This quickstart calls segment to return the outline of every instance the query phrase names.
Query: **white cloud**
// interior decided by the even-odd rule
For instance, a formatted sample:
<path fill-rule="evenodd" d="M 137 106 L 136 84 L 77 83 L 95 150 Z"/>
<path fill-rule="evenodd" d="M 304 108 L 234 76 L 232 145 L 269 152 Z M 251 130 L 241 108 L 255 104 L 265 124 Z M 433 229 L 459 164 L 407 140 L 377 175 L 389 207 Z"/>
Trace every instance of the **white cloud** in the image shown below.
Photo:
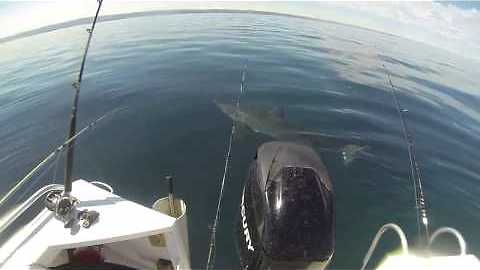
<path fill-rule="evenodd" d="M 480 13 L 477 9 L 466 10 L 453 5 L 430 1 L 414 2 L 268 2 L 237 2 L 233 1 L 215 2 L 192 1 L 188 2 L 166 1 L 121 1 L 105 0 L 102 14 L 114 14 L 150 10 L 223 8 L 230 9 L 245 9 L 277 12 L 312 17 L 350 24 L 402 36 L 451 51 L 465 56 L 480 59 Z M 0 23 L 3 27 L 1 37 L 51 24 L 92 15 L 96 4 L 94 0 L 64 0 L 60 2 L 50 2 L 40 1 L 24 3 L 13 3 L 6 6 L 24 5 L 30 8 L 14 9 L 8 14 L 0 14 Z"/>
<path fill-rule="evenodd" d="M 476 9 L 468 10 L 462 9 L 453 5 L 448 5 L 436 2 L 398 2 L 394 3 L 388 2 L 377 2 L 359 3 L 351 3 L 351 8 L 357 10 L 358 14 L 353 16 L 369 16 L 377 18 L 362 26 L 409 38 L 464 55 L 468 57 L 475 53 L 476 58 L 480 58 L 480 14 Z M 345 3 L 337 3 L 341 6 Z"/>

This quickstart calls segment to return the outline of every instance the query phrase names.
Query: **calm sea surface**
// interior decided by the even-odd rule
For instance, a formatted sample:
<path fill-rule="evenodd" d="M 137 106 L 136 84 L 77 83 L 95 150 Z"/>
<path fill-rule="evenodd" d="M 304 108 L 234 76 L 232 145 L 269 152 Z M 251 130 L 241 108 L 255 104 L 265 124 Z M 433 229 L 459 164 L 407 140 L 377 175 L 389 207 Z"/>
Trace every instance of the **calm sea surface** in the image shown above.
<path fill-rule="evenodd" d="M 403 226 L 412 244 L 417 236 L 414 196 L 409 173 L 408 156 L 383 66 L 390 71 L 402 105 L 408 109 L 407 120 L 411 134 L 415 138 L 417 157 L 422 174 L 431 227 L 452 226 L 464 233 L 471 252 L 480 256 L 480 153 L 480 80 L 479 63 L 415 42 L 389 35 L 337 24 L 282 16 L 247 14 L 205 13 L 150 16 L 101 23 L 97 25 L 86 67 L 79 108 L 79 128 L 114 108 L 125 107 L 79 139 L 76 148 L 75 177 L 109 182 L 119 195 L 147 205 L 167 192 L 164 175 L 175 175 L 175 192 L 188 202 L 192 267 L 204 268 L 208 250 L 209 228 L 214 216 L 231 122 L 217 107 L 213 101 L 232 102 L 238 93 L 242 66 L 248 61 L 247 90 L 242 102 L 272 110 L 280 106 L 284 108 L 286 120 L 298 129 L 358 140 L 370 147 L 356 160 L 346 167 L 337 152 L 320 153 L 333 180 L 336 195 L 337 225 L 337 246 L 332 269 L 358 268 L 377 229 L 385 223 L 395 222 Z M 87 34 L 83 24 L 0 44 L 0 193 L 4 192 L 65 138 L 73 92 L 71 83 L 75 80 Z M 238 268 L 232 228 L 236 217 L 241 190 L 248 166 L 258 145 L 272 139 L 265 135 L 252 133 L 240 137 L 234 142 L 230 175 L 227 181 L 217 240 L 216 268 Z M 62 161 L 28 186 L 30 191 L 42 185 L 62 178 Z M 383 245 L 384 249 L 398 244 L 395 238 L 387 237 L 392 244 Z"/>

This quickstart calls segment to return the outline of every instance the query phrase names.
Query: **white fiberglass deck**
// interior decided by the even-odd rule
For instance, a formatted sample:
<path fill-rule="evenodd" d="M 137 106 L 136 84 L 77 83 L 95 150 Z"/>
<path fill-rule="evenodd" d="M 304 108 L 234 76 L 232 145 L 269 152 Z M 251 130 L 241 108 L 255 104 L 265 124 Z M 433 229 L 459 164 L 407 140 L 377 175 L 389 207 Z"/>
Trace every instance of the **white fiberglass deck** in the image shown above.
<path fill-rule="evenodd" d="M 3 269 L 29 269 L 59 266 L 68 262 L 67 249 L 98 245 L 103 245 L 103 254 L 105 261 L 141 269 L 157 269 L 157 263 L 158 259 L 170 260 L 175 268 L 186 269 L 190 268 L 189 261 L 188 238 L 186 227 L 186 216 L 176 219 L 170 216 L 119 197 L 83 180 L 78 180 L 73 183 L 73 190 L 72 195 L 80 201 L 77 208 L 81 210 L 85 209 L 94 210 L 100 213 L 99 221 L 87 229 L 80 226 L 66 229 L 63 223 L 55 218 L 53 213 L 45 209 L 23 228 L 16 233 L 0 250 L 0 264 Z M 149 241 L 148 236 L 163 234 L 166 240 L 165 246 L 153 246 Z"/>

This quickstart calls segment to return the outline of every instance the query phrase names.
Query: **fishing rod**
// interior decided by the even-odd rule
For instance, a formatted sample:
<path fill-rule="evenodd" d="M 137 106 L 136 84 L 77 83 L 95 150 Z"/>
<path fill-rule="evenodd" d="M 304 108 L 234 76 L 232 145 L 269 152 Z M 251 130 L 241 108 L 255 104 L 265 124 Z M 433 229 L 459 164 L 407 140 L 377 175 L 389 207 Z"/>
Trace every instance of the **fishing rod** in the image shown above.
<path fill-rule="evenodd" d="M 14 186 L 0 199 L 0 207 L 2 207 L 5 202 L 22 186 L 27 182 L 42 168 L 51 160 L 65 149 L 69 144 L 80 136 L 84 133 L 89 130 L 95 126 L 101 121 L 111 115 L 123 109 L 124 108 L 117 108 L 105 114 L 91 122 L 83 128 L 72 137 L 66 140 L 53 151 L 42 160 L 29 172 Z"/>
<path fill-rule="evenodd" d="M 405 115 L 409 111 L 402 107 L 399 101 L 396 93 L 397 91 L 391 79 L 391 76 L 384 64 L 382 64 L 390 86 L 392 95 L 397 113 L 400 119 L 403 136 L 406 143 L 409 157 L 410 175 L 413 183 L 415 200 L 417 212 L 417 227 L 420 238 L 425 246 L 428 246 L 429 236 L 429 226 L 425 196 L 423 190 L 420 169 L 416 159 L 414 139 L 408 131 L 408 127 L 405 119 Z"/>
<path fill-rule="evenodd" d="M 6 201 L 26 182 L 40 169 L 55 156 L 64 149 L 67 151 L 65 164 L 64 187 L 64 195 L 68 202 L 64 205 L 64 209 L 70 209 L 73 204 L 73 198 L 70 198 L 70 193 L 72 189 L 72 175 L 74 151 L 74 143 L 76 138 L 92 127 L 98 122 L 105 118 L 107 114 L 97 119 L 81 130 L 80 132 L 76 133 L 76 125 L 77 111 L 80 89 L 87 56 L 89 48 L 95 27 L 102 4 L 103 0 L 97 0 L 98 5 L 94 19 L 90 28 L 87 29 L 88 35 L 88 39 L 85 47 L 79 72 L 77 79 L 72 85 L 75 91 L 73 103 L 71 110 L 69 132 L 65 142 L 52 152 L 35 167 L 10 190 L 0 201 L 0 206 Z"/>
<path fill-rule="evenodd" d="M 216 242 L 216 231 L 220 215 L 222 200 L 223 202 L 224 188 L 227 175 L 231 158 L 231 154 L 232 146 L 237 126 L 236 125 L 236 121 L 232 119 L 232 124 L 227 151 L 225 158 L 224 170 L 221 185 L 220 191 L 218 199 L 216 213 L 213 224 L 211 227 L 211 233 L 210 237 L 209 250 L 206 267 L 206 270 L 213 269 L 214 265 L 215 258 Z M 240 103 L 241 97 L 245 90 L 245 82 L 247 65 L 245 65 L 241 75 L 240 91 L 236 99 L 236 107 L 237 113 L 240 109 Z"/>
<path fill-rule="evenodd" d="M 79 74 L 77 80 L 72 85 L 75 91 L 73 103 L 71 110 L 71 116 L 70 120 L 69 133 L 67 139 L 69 142 L 67 146 L 67 151 L 66 155 L 64 181 L 64 194 L 67 195 L 71 192 L 72 188 L 72 172 L 73 168 L 74 148 L 74 140 L 69 140 L 75 136 L 76 128 L 76 124 L 77 112 L 79 96 L 84 69 L 88 52 L 93 34 L 98 17 L 103 1 L 104 0 L 97 0 L 98 5 L 94 19 L 90 28 L 87 29 L 88 37 L 84 52 L 82 58 Z"/>

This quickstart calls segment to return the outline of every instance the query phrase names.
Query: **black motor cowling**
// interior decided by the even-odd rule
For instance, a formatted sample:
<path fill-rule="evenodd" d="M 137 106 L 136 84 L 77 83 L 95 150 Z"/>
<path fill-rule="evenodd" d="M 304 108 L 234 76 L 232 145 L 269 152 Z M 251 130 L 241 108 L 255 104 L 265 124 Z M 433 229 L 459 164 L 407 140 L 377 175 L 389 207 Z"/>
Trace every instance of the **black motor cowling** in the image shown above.
<path fill-rule="evenodd" d="M 268 142 L 259 147 L 255 160 L 251 164 L 241 198 L 239 218 L 237 222 L 236 239 L 242 269 L 324 269 L 328 264 L 334 252 L 335 246 L 335 218 L 332 186 L 326 168 L 318 155 L 309 147 L 297 144 L 284 142 Z"/>

